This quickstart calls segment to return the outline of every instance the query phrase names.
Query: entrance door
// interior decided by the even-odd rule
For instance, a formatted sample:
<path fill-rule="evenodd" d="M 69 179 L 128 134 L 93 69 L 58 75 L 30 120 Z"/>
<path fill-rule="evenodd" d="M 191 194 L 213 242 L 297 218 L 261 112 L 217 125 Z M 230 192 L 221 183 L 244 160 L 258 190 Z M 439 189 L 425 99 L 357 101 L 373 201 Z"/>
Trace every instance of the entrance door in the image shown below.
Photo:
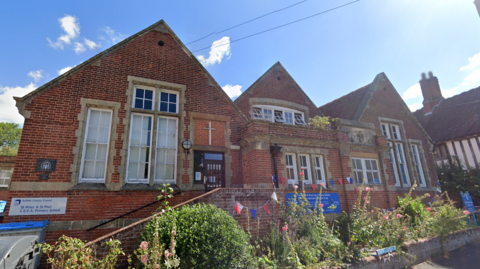
<path fill-rule="evenodd" d="M 223 153 L 209 152 L 201 152 L 195 151 L 195 183 L 203 183 L 207 192 L 216 188 L 225 187 L 225 174 L 224 155 Z"/>

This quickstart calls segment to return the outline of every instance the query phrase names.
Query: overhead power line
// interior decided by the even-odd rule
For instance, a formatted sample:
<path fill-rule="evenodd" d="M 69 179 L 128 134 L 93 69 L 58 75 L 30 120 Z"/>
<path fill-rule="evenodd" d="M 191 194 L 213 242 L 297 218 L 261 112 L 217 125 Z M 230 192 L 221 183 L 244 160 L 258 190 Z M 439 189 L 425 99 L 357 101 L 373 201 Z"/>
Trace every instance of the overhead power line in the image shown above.
<path fill-rule="evenodd" d="M 280 28 L 299 22 L 310 18 L 330 12 L 355 3 L 360 1 L 361 0 L 356 0 L 330 9 L 311 15 L 291 22 L 259 32 L 240 38 L 229 42 L 207 47 L 193 51 L 191 52 L 193 53 L 207 49 L 219 47 L 226 45 L 228 45 L 238 41 L 252 37 L 258 35 L 274 30 Z"/>
<path fill-rule="evenodd" d="M 204 37 L 194 41 L 188 43 L 185 45 L 188 45 L 204 39 L 214 34 L 219 34 L 232 29 L 259 19 L 278 12 L 282 11 L 287 9 L 305 2 L 309 0 L 303 0 L 292 5 L 279 9 L 263 15 L 247 21 L 242 23 L 223 30 L 218 32 L 213 32 L 210 34 Z"/>

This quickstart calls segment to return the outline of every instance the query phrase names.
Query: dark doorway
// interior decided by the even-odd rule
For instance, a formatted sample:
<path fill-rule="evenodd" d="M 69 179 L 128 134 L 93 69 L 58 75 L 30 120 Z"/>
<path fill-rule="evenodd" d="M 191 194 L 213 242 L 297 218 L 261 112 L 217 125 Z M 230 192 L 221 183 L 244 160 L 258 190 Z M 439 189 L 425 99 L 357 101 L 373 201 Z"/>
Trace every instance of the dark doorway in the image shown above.
<path fill-rule="evenodd" d="M 216 188 L 220 188 L 225 187 L 225 175 L 224 154 L 216 152 L 201 152 L 195 151 L 194 156 L 194 182 L 198 184 L 204 184 L 205 188 L 207 192 Z"/>

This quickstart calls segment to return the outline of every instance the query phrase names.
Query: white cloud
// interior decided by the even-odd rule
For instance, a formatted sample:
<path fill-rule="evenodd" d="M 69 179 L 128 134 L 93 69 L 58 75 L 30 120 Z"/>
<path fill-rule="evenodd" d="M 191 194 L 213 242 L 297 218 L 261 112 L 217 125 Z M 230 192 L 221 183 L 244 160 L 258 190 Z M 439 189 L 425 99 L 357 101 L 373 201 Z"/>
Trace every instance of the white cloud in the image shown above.
<path fill-rule="evenodd" d="M 76 42 L 75 41 L 74 47 L 75 45 L 74 49 L 77 55 L 78 54 L 83 53 L 86 49 L 84 45 L 82 43 Z"/>
<path fill-rule="evenodd" d="M 413 112 L 423 107 L 423 104 L 421 103 L 414 103 L 409 105 L 408 104 L 409 109 Z"/>
<path fill-rule="evenodd" d="M 80 33 L 80 26 L 78 22 L 76 17 L 69 15 L 65 15 L 65 17 L 60 18 L 59 21 L 61 27 L 65 32 L 67 34 L 62 35 L 58 38 L 56 42 L 52 42 L 50 38 L 47 38 L 47 42 L 48 41 L 50 46 L 55 49 L 59 48 L 63 50 L 65 45 L 67 44 L 71 44 L 71 41 L 77 37 Z"/>
<path fill-rule="evenodd" d="M 45 77 L 42 75 L 43 71 L 44 70 L 39 70 L 37 71 L 30 71 L 27 75 L 33 78 L 35 82 L 38 82 L 41 78 Z"/>
<path fill-rule="evenodd" d="M 454 87 L 454 88 L 447 90 L 442 90 L 442 94 L 444 98 L 448 98 L 453 96 L 459 93 L 459 91 L 460 87 Z"/>
<path fill-rule="evenodd" d="M 469 64 L 460 68 L 460 71 L 471 70 L 475 69 L 476 68 L 480 67 L 480 52 L 472 57 L 468 58 L 468 60 Z"/>
<path fill-rule="evenodd" d="M 0 122 L 12 122 L 20 124 L 23 124 L 24 120 L 23 116 L 18 113 L 18 110 L 15 105 L 16 103 L 12 96 L 17 96 L 21 97 L 29 93 L 37 88 L 33 83 L 31 83 L 25 87 L 15 86 L 17 87 L 4 87 L 0 86 L 0 107 L 2 108 L 0 111 Z"/>
<path fill-rule="evenodd" d="M 414 99 L 421 96 L 422 95 L 421 88 L 419 83 L 416 83 L 416 84 L 407 89 L 403 94 L 402 97 L 404 100 L 413 99 Z"/>
<path fill-rule="evenodd" d="M 61 75 L 67 72 L 73 68 L 73 67 L 68 66 L 64 68 L 61 68 L 63 69 L 57 71 L 58 75 Z"/>
<path fill-rule="evenodd" d="M 221 63 L 222 59 L 226 56 L 231 56 L 230 47 L 230 38 L 228 37 L 224 37 L 219 40 L 215 41 L 214 41 L 211 47 L 208 58 L 206 58 L 202 55 L 198 55 L 197 57 L 200 62 L 206 67 L 210 65 L 213 65 L 217 63 Z"/>
<path fill-rule="evenodd" d="M 118 32 L 117 32 L 109 27 L 110 26 L 107 26 L 101 29 L 101 30 L 105 32 L 109 38 L 112 43 L 115 44 L 121 41 L 127 37 L 127 36 Z M 101 37 L 101 39 L 104 39 L 104 37 Z"/>
<path fill-rule="evenodd" d="M 92 50 L 96 48 L 99 48 L 100 46 L 100 44 L 98 44 L 86 38 L 84 38 L 84 43 L 88 48 Z"/>
<path fill-rule="evenodd" d="M 232 85 L 228 84 L 221 88 L 226 92 L 229 97 L 233 99 L 234 98 L 235 98 L 242 94 L 241 90 L 242 86 L 238 85 Z"/>
<path fill-rule="evenodd" d="M 464 78 L 462 84 L 461 82 L 461 86 L 470 87 L 477 87 L 480 82 L 480 68 L 477 68 L 469 74 Z"/>

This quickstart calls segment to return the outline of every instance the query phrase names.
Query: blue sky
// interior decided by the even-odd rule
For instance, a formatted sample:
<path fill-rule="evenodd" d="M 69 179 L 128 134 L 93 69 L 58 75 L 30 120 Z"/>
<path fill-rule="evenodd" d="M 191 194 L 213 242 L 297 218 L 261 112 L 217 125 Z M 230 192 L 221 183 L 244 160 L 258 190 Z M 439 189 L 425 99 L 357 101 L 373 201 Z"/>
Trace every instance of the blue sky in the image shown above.
<path fill-rule="evenodd" d="M 422 98 L 418 83 L 421 73 L 431 71 L 438 77 L 445 97 L 480 86 L 480 18 L 472 0 L 361 0 L 352 5 L 278 29 L 224 46 L 212 48 L 194 53 L 231 97 L 245 90 L 273 64 L 279 60 L 318 107 L 371 82 L 378 73 L 385 72 L 410 107 L 416 109 L 421 107 Z M 298 3 L 303 0 L 178 1 L 94 1 L 0 1 L 0 121 L 24 122 L 14 105 L 13 96 L 22 96 L 56 77 L 62 72 L 86 60 L 112 45 L 160 20 L 164 19 L 185 44 L 270 12 Z M 215 42 L 222 44 L 347 3 L 352 0 L 307 0 L 295 6 L 225 32 L 213 35 L 187 46 L 192 51 L 211 46 Z"/>

